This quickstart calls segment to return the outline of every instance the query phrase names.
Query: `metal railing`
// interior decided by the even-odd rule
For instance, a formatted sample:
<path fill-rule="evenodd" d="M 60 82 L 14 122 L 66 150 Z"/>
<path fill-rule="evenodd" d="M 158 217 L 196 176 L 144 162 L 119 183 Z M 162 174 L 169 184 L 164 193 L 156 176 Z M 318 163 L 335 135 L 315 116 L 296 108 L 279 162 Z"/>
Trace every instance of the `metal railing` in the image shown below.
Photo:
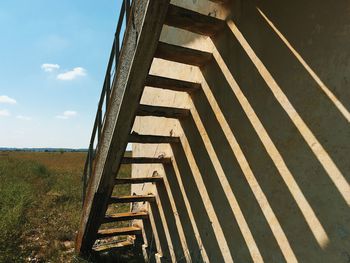
<path fill-rule="evenodd" d="M 122 32 L 123 21 L 125 21 L 126 27 L 129 19 L 131 5 L 132 0 L 123 0 L 120 12 L 116 30 L 112 47 L 109 59 L 106 73 L 98 106 L 91 137 L 84 169 L 83 178 L 82 177 L 83 185 L 83 204 L 85 199 L 87 187 L 92 174 L 94 160 L 95 158 L 96 152 L 99 148 L 100 141 L 104 125 L 105 117 L 107 110 L 109 106 L 109 102 L 115 77 L 116 70 L 118 66 L 120 49 L 120 38 L 122 33 L 124 37 L 124 32 Z"/>

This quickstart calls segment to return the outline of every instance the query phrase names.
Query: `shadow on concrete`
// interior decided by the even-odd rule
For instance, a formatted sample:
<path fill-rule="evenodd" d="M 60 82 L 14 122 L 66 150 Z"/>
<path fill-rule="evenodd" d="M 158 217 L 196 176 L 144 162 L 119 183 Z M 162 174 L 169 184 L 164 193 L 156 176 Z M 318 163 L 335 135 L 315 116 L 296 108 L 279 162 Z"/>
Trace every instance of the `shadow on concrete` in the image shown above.
<path fill-rule="evenodd" d="M 236 221 L 232 210 L 221 185 L 216 171 L 206 149 L 201 135 L 191 115 L 181 121 L 181 124 L 188 141 L 196 163 L 199 169 L 200 175 L 201 176 L 216 214 L 232 256 L 234 260 L 248 262 L 252 262 L 249 251 Z"/>
<path fill-rule="evenodd" d="M 182 192 L 173 167 L 171 164 L 164 164 L 164 168 L 171 191 L 173 194 L 174 201 L 180 221 L 183 228 L 184 233 L 189 254 L 193 262 L 199 263 L 204 261 L 201 255 L 201 249 L 196 239 L 195 231 L 194 231 L 189 214 L 187 210 L 183 195 L 181 194 Z"/>
<path fill-rule="evenodd" d="M 217 240 L 210 220 L 207 212 L 206 205 L 204 204 L 197 186 L 192 172 L 184 151 L 180 144 L 173 144 L 172 147 L 173 152 L 179 171 L 186 195 L 190 203 L 191 208 L 195 222 L 197 227 L 204 247 L 207 253 L 208 257 L 211 262 L 224 262 L 224 260 L 220 249 L 220 245 Z M 176 199 L 175 194 L 174 197 Z"/>
<path fill-rule="evenodd" d="M 286 46 L 259 12 L 258 7 L 283 35 L 315 73 L 342 103 L 349 111 L 350 107 L 350 92 L 348 88 L 348 78 L 350 74 L 349 55 L 344 46 L 348 45 L 350 41 L 344 33 L 345 27 L 350 23 L 350 19 L 346 16 L 339 15 L 343 7 L 348 5 L 347 1 L 340 0 L 335 6 L 331 1 L 308 1 L 308 3 L 299 0 L 284 4 L 272 0 L 256 2 L 252 1 L 245 1 L 241 3 L 240 14 L 234 16 L 233 20 L 250 45 L 280 86 L 287 97 L 305 122 L 325 149 L 348 182 L 350 182 L 350 164 L 347 160 L 347 154 L 350 149 L 350 140 L 346 140 L 350 135 L 349 123 L 333 103 L 331 99 L 327 97 L 318 84 L 303 65 L 298 61 L 292 50 Z M 298 14 L 297 19 L 290 16 L 294 13 Z M 227 63 L 230 68 L 233 63 Z M 240 65 L 241 69 L 246 65 Z M 224 55 L 225 51 L 221 49 Z"/>
<path fill-rule="evenodd" d="M 242 211 L 252 234 L 264 260 L 267 262 L 285 262 L 285 261 L 267 221 L 262 212 L 251 188 L 244 175 L 225 135 L 221 128 L 216 116 L 209 103 L 207 98 L 203 92 L 197 92 L 192 98 L 197 111 L 201 117 L 204 126 L 226 176 Z M 215 92 L 221 95 L 225 85 L 228 85 L 220 75 L 220 71 L 215 62 L 202 71 L 207 79 L 208 83 L 211 87 L 215 87 Z M 234 108 L 227 112 L 229 115 L 237 118 L 241 115 Z M 225 96 L 219 96 L 223 99 L 232 100 L 231 93 L 226 91 Z M 243 133 L 250 138 L 255 138 L 252 130 L 248 130 Z M 226 221 L 233 220 L 227 216 Z M 253 151 L 257 150 L 256 147 L 252 147 Z M 233 100 L 231 103 L 237 105 Z"/>
<path fill-rule="evenodd" d="M 225 118 L 235 135 L 255 175 L 282 227 L 298 260 L 302 262 L 340 262 L 350 254 L 348 250 L 349 244 L 349 208 L 322 165 L 305 141 L 301 134 L 279 103 L 242 47 L 227 27 L 213 42 L 233 77 L 237 82 L 281 155 L 292 175 L 328 236 L 330 242 L 322 247 L 315 238 L 298 206 L 272 160 L 262 144 L 257 132 L 251 124 L 218 65 L 215 61 L 202 68 L 202 72 L 215 97 Z M 349 181 L 350 164 L 346 157 L 349 152 L 349 125 L 343 117 L 289 50 L 279 39 L 259 13 L 254 3 L 247 1 L 241 3 L 241 13 L 233 19 L 240 31 L 275 79 L 284 93 L 335 163 L 345 178 Z M 226 149 L 217 124 L 203 95 L 198 95 L 193 99 L 223 167 L 227 171 L 236 166 L 233 155 Z M 245 205 L 243 190 L 248 187 L 241 189 L 233 188 L 237 197 L 263 256 L 269 260 L 277 254 L 275 250 L 266 251 L 263 237 L 259 242 L 258 233 L 266 228 L 266 222 L 258 225 L 251 220 L 251 209 Z M 262 7 L 273 21 L 282 21 L 283 16 L 277 16 L 278 9 L 277 1 L 262 1 Z M 237 181 L 237 177 L 225 172 L 231 182 Z M 289 11 L 295 3 L 291 1 Z M 276 19 L 271 15 L 273 9 Z M 341 76 L 335 72 L 335 78 Z M 327 71 L 333 71 L 328 66 Z M 329 51 L 328 56 L 334 55 Z M 302 32 L 303 28 L 298 27 Z"/>
<path fill-rule="evenodd" d="M 166 188 L 164 182 L 159 182 L 156 184 L 157 188 L 157 192 L 159 197 L 159 201 L 163 210 L 165 218 L 168 228 L 170 236 L 172 242 L 173 250 L 177 262 L 181 263 L 182 262 L 186 262 L 186 260 L 184 252 L 181 244 L 181 240 L 179 235 L 179 231 L 176 224 L 176 220 L 172 208 L 169 196 Z"/>
<path fill-rule="evenodd" d="M 152 229 L 154 233 L 156 229 L 157 236 L 158 234 L 159 243 L 162 254 L 162 256 L 163 260 L 167 261 L 171 261 L 170 249 L 166 235 L 165 229 L 163 223 L 161 219 L 161 216 L 158 205 L 154 202 L 151 202 L 150 205 L 151 213 L 153 220 L 155 229 Z"/>

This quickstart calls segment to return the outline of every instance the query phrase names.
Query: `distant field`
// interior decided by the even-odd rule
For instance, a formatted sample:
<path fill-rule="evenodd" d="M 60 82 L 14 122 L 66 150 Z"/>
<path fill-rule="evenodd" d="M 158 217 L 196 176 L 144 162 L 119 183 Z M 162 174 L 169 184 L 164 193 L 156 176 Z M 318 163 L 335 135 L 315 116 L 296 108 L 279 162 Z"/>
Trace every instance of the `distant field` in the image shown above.
<path fill-rule="evenodd" d="M 74 255 L 74 240 L 80 219 L 81 207 L 81 181 L 86 153 L 68 152 L 43 153 L 39 152 L 0 152 L 0 262 L 80 262 Z M 130 177 L 130 166 L 121 168 L 120 177 Z M 126 194 L 130 192 L 129 187 L 119 189 L 118 194 Z M 126 206 L 113 208 L 119 211 L 130 209 Z"/>

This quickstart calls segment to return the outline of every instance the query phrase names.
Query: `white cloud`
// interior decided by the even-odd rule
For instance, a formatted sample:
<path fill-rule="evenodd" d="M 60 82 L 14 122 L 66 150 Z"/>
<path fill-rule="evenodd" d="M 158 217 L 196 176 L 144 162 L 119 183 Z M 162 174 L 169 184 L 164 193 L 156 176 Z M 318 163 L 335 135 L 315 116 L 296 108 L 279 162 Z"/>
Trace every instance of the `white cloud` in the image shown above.
<path fill-rule="evenodd" d="M 57 70 L 61 67 L 57 64 L 53 64 L 45 63 L 41 65 L 41 69 L 45 71 L 46 72 L 54 72 L 52 71 Z"/>
<path fill-rule="evenodd" d="M 16 100 L 5 95 L 1 95 L 3 96 L 0 96 L 0 103 L 15 104 L 17 103 Z"/>
<path fill-rule="evenodd" d="M 77 112 L 76 111 L 66 110 L 68 111 L 64 111 L 62 115 L 55 116 L 57 117 L 55 118 L 63 119 L 67 119 L 77 116 Z"/>
<path fill-rule="evenodd" d="M 28 121 L 32 120 L 32 118 L 27 116 L 19 115 L 17 115 L 16 118 L 22 120 Z"/>
<path fill-rule="evenodd" d="M 6 110 L 0 110 L 0 117 L 6 117 L 11 115 L 9 111 L 5 109 Z"/>
<path fill-rule="evenodd" d="M 57 79 L 62 80 L 73 80 L 78 77 L 86 76 L 86 70 L 84 68 L 80 67 L 77 67 L 73 69 L 70 71 L 66 71 L 68 72 L 62 73 L 57 75 Z"/>
<path fill-rule="evenodd" d="M 76 111 L 72 111 L 68 110 L 63 113 L 65 115 L 63 116 L 73 117 L 77 115 L 77 112 Z"/>

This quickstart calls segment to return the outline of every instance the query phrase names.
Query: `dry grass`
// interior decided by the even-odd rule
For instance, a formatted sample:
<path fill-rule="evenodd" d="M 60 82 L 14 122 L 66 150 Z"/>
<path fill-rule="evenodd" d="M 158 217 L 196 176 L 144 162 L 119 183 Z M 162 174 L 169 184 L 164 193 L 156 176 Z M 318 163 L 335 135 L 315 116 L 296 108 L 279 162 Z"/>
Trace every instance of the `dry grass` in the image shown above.
<path fill-rule="evenodd" d="M 4 154 L 0 155 L 0 261 L 2 262 L 80 262 L 74 255 L 74 240 L 79 223 L 81 211 L 81 181 L 86 153 L 56 153 L 10 152 L 8 156 Z M 122 168 L 120 172 L 123 177 L 130 176 L 130 166 Z M 119 190 L 119 194 L 127 194 L 131 191 L 128 186 Z M 126 206 L 117 208 L 117 210 L 125 210 L 129 208 Z"/>
<path fill-rule="evenodd" d="M 9 157 L 14 159 L 25 160 L 29 160 L 37 162 L 47 167 L 47 168 L 56 172 L 71 172 L 75 174 L 79 173 L 81 175 L 85 162 L 86 157 L 86 153 L 78 152 L 66 152 L 62 153 L 58 152 L 9 152 Z"/>

